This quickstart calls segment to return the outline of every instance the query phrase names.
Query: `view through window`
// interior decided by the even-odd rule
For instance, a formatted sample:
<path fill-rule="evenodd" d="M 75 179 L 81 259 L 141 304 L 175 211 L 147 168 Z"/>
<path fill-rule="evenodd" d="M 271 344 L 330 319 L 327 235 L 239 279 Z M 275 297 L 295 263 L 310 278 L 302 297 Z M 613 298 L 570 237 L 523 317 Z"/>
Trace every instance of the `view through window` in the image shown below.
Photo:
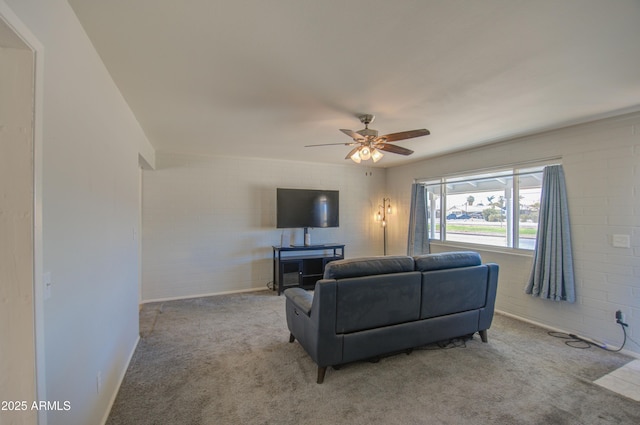
<path fill-rule="evenodd" d="M 540 200 L 543 166 L 533 168 L 501 170 L 493 172 L 462 176 L 449 177 L 423 182 L 426 191 L 427 213 L 427 221 L 430 239 L 487 245 L 531 250 L 535 248 Z"/>

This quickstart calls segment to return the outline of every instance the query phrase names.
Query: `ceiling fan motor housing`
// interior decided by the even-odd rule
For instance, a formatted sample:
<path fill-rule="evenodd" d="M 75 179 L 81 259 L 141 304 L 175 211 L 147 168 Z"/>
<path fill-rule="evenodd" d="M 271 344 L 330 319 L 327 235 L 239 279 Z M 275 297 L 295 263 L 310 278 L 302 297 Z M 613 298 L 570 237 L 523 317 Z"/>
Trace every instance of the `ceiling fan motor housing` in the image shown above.
<path fill-rule="evenodd" d="M 356 132 L 366 138 L 376 138 L 378 135 L 378 131 L 373 129 L 366 128 L 358 131 Z"/>
<path fill-rule="evenodd" d="M 378 131 L 373 129 L 369 129 L 368 126 L 375 118 L 375 116 L 371 114 L 363 114 L 358 117 L 365 126 L 365 128 L 356 132 L 357 133 L 369 140 L 375 139 L 378 135 Z"/>

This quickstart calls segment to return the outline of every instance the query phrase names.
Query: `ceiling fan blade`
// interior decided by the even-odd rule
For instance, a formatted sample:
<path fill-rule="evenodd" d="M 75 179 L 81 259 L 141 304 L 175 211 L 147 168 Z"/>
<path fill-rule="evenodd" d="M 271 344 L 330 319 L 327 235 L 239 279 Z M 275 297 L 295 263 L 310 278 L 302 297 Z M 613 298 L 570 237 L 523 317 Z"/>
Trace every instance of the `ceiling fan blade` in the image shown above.
<path fill-rule="evenodd" d="M 404 155 L 411 155 L 414 151 L 399 146 L 380 143 L 382 144 L 378 144 L 374 145 L 375 148 L 381 150 L 393 153 Z"/>
<path fill-rule="evenodd" d="M 350 159 L 352 155 L 356 153 L 360 148 L 360 146 L 357 146 L 357 147 L 353 149 L 346 155 L 345 159 Z"/>
<path fill-rule="evenodd" d="M 391 142 L 413 138 L 425 136 L 430 134 L 430 131 L 426 129 L 419 129 L 417 130 L 413 130 L 401 132 L 394 133 L 381 136 L 378 137 L 379 140 L 383 140 L 385 142 Z"/>
<path fill-rule="evenodd" d="M 347 129 L 341 129 L 339 130 L 353 139 L 356 140 L 365 140 L 365 138 L 361 135 L 351 130 Z"/>
<path fill-rule="evenodd" d="M 326 146 L 337 145 L 350 146 L 356 144 L 355 142 L 343 142 L 341 143 L 334 143 L 316 144 L 306 145 L 303 147 L 311 147 Z"/>

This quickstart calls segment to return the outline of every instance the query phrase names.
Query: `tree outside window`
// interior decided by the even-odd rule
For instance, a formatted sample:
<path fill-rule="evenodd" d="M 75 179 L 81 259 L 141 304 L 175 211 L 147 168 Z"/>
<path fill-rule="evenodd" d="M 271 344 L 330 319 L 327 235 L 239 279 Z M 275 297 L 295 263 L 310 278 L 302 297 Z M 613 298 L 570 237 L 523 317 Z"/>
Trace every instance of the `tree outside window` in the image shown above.
<path fill-rule="evenodd" d="M 473 175 L 449 177 L 423 183 L 429 195 L 428 206 L 429 239 L 447 241 L 533 250 L 535 245 L 543 166 L 529 169 L 513 169 Z"/>

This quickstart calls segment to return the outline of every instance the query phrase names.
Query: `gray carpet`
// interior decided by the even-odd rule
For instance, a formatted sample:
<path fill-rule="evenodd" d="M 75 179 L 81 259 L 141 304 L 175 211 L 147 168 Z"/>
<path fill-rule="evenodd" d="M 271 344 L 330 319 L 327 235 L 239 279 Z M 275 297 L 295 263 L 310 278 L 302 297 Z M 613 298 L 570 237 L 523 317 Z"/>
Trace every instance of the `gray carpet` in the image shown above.
<path fill-rule="evenodd" d="M 450 344 L 444 350 L 436 345 L 414 351 L 411 355 L 401 354 L 383 358 L 379 363 L 359 362 L 343 366 L 340 370 L 328 369 L 324 384 L 316 385 L 316 366 L 297 342 L 289 344 L 284 309 L 284 298 L 269 291 L 146 304 L 141 311 L 141 338 L 108 420 L 108 425 L 127 424 L 332 424 L 640 424 L 640 404 L 596 385 L 592 381 L 633 360 L 626 356 L 593 348 L 583 350 L 569 347 L 562 340 L 549 336 L 546 330 L 500 315 L 495 316 L 487 344 L 483 344 L 477 335 L 472 340 Z"/>

